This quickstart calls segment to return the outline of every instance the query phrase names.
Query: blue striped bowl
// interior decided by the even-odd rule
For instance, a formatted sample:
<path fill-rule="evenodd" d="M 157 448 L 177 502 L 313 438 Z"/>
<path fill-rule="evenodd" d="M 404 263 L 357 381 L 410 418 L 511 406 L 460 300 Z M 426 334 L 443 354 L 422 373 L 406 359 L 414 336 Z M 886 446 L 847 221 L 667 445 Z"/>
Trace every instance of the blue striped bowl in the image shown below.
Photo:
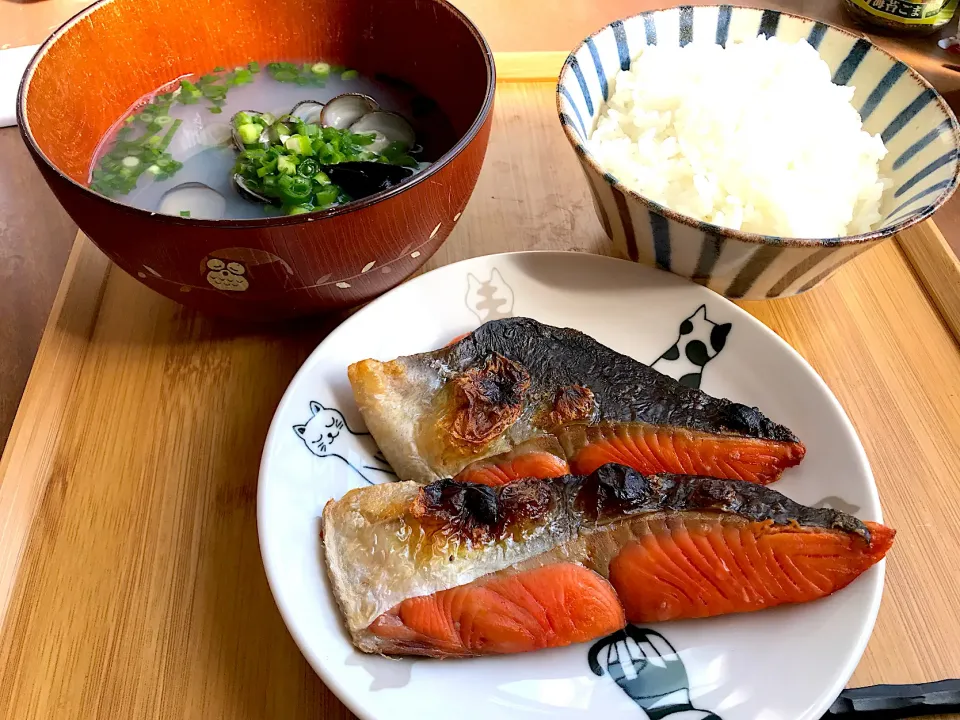
<path fill-rule="evenodd" d="M 620 255 L 694 280 L 728 297 L 758 299 L 790 296 L 809 290 L 827 279 L 840 265 L 897 232 L 930 216 L 953 194 L 958 182 L 958 124 L 952 112 L 935 90 L 913 70 L 864 39 L 836 27 L 779 11 L 725 6 L 683 7 L 649 12 L 612 23 L 585 40 L 567 59 L 558 81 L 557 104 L 561 123 L 581 162 L 590 187 L 598 216 Z M 866 131 L 881 134 L 889 153 L 881 164 L 882 175 L 892 179 L 895 186 L 885 194 L 881 208 L 884 218 L 883 226 L 867 234 L 825 239 L 786 238 L 745 233 L 705 223 L 665 208 L 622 186 L 595 161 L 584 145 L 607 96 L 610 81 L 647 45 L 668 43 L 684 45 L 703 35 L 720 44 L 745 40 L 760 33 L 790 42 L 806 38 L 832 69 L 834 83 L 855 86 L 853 105 L 859 109 Z"/>

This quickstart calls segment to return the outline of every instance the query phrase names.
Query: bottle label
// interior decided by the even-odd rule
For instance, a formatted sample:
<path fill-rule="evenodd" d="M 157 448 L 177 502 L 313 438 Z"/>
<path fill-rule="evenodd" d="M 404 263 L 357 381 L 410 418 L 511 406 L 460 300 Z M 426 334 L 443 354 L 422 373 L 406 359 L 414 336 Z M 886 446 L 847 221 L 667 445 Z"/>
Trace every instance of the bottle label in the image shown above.
<path fill-rule="evenodd" d="M 916 2 L 909 0 L 847 0 L 858 7 L 874 16 L 897 23 L 909 25 L 939 25 L 948 22 L 952 17 L 956 9 L 958 0 L 929 0 L 925 2 Z"/>

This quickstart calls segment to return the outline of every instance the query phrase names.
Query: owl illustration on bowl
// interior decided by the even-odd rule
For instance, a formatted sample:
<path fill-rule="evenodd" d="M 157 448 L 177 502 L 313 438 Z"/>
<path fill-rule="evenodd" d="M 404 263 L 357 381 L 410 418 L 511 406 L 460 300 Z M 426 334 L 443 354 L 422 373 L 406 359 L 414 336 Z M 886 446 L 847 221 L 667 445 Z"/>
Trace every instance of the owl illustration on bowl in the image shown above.
<path fill-rule="evenodd" d="M 216 290 L 229 293 L 257 290 L 259 284 L 279 282 L 283 287 L 287 287 L 293 275 L 293 271 L 285 261 L 273 253 L 257 249 L 237 247 L 214 251 L 204 257 L 201 263 L 201 274 L 205 277 L 207 284 Z"/>

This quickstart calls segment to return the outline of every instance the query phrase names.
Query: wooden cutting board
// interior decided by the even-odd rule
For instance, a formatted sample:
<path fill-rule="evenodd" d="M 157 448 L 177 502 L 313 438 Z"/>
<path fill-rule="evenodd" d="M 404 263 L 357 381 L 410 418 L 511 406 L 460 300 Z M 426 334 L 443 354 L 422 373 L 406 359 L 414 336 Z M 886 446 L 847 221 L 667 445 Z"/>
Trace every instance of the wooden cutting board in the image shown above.
<path fill-rule="evenodd" d="M 272 327 L 251 327 L 194 314 L 153 293 L 110 265 L 82 235 L 77 240 L 5 453 L 0 464 L 0 717 L 6 720 L 95 719 L 284 720 L 349 717 L 348 713 L 309 668 L 286 631 L 268 589 L 258 550 L 255 497 L 259 456 L 275 406 L 301 362 L 340 318 L 321 318 Z M 934 225 L 928 223 L 855 259 L 823 286 L 797 298 L 741 304 L 795 347 L 813 365 L 838 397 L 860 434 L 878 482 L 886 521 L 900 531 L 887 566 L 887 584 L 876 630 L 851 684 L 915 682 L 960 676 L 960 350 L 945 317 L 960 329 L 957 295 L 960 274 Z M 428 269 L 471 256 L 512 250 L 547 249 L 607 253 L 611 248 L 598 223 L 581 173 L 556 120 L 552 82 L 500 85 L 492 141 L 476 191 L 454 234 L 428 264 Z M 522 78 L 531 72 L 498 57 L 503 77 Z M 791 665 L 785 647 L 784 674 L 803 671 Z"/>

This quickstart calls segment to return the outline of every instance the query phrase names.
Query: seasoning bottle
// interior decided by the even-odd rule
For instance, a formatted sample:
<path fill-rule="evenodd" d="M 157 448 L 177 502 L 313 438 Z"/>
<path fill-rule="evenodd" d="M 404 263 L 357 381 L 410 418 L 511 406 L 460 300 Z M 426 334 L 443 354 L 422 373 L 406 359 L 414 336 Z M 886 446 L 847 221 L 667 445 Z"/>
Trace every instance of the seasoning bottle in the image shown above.
<path fill-rule="evenodd" d="M 843 5 L 847 13 L 856 24 L 872 29 L 879 28 L 892 35 L 907 36 L 923 36 L 933 34 L 949 22 L 952 18 L 960 0 L 843 0 Z"/>

